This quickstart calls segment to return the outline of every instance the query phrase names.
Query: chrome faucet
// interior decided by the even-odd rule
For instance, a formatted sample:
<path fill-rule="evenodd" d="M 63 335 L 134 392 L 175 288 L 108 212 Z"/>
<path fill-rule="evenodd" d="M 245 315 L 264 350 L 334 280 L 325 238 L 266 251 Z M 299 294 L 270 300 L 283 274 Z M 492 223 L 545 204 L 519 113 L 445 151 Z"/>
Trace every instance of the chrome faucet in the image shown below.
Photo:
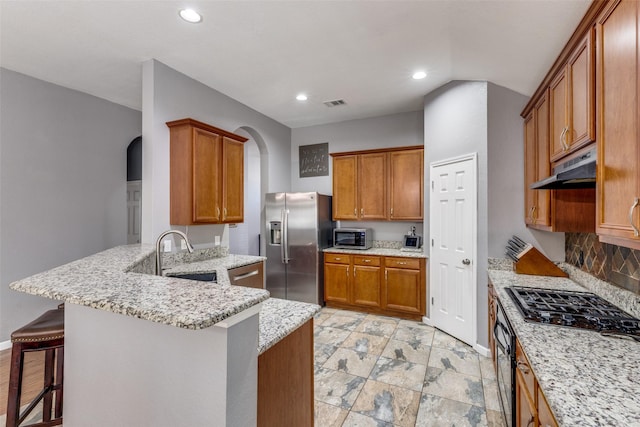
<path fill-rule="evenodd" d="M 177 230 L 167 230 L 159 235 L 156 242 L 156 275 L 162 276 L 162 257 L 160 249 L 161 242 L 167 235 L 172 234 L 176 234 L 182 237 L 186 243 L 186 246 L 189 253 L 192 253 L 194 250 L 193 246 L 190 243 L 186 234 L 181 231 Z"/>

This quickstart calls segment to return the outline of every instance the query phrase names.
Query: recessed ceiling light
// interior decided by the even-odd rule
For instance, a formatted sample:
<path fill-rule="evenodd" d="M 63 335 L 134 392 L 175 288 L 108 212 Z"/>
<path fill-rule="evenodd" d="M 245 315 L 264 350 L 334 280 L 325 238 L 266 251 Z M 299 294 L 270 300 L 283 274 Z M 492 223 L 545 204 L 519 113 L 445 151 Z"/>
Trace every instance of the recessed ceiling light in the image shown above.
<path fill-rule="evenodd" d="M 198 13 L 192 9 L 183 9 L 179 11 L 179 13 L 180 17 L 186 21 L 192 23 L 198 23 L 202 21 L 202 16 Z"/>
<path fill-rule="evenodd" d="M 307 95 L 301 93 L 296 96 L 296 99 L 299 101 L 306 101 L 308 99 Z"/>
<path fill-rule="evenodd" d="M 417 80 L 422 79 L 424 79 L 426 76 L 427 75 L 426 72 L 422 71 L 416 71 L 412 76 L 412 78 Z"/>

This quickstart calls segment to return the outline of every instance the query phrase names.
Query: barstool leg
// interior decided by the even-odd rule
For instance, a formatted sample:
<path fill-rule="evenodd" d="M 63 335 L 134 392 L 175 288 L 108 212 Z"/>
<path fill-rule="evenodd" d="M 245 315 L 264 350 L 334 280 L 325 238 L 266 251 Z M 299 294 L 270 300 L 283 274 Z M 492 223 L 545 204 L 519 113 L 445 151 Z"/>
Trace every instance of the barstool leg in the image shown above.
<path fill-rule="evenodd" d="M 8 394 L 7 410 L 6 427 L 17 427 L 17 423 L 19 418 L 20 401 L 22 382 L 24 356 L 21 343 L 13 343 L 10 366 L 10 376 Z"/>
<path fill-rule="evenodd" d="M 50 349 L 45 351 L 44 387 L 45 393 L 43 397 L 43 421 L 51 421 L 51 416 L 53 392 L 52 388 L 54 383 L 55 354 L 55 349 Z"/>
<path fill-rule="evenodd" d="M 60 347 L 57 351 L 57 371 L 56 375 L 57 381 L 56 381 L 58 389 L 56 393 L 55 414 L 55 418 L 59 418 L 62 417 L 63 400 L 63 396 L 64 360 L 64 347 Z"/>

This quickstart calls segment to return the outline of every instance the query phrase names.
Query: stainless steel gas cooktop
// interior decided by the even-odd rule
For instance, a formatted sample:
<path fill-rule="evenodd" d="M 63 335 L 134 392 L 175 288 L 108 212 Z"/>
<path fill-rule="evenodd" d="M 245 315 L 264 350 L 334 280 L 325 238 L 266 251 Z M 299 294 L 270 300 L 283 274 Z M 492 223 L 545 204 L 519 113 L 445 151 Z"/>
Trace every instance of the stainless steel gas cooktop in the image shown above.
<path fill-rule="evenodd" d="M 506 290 L 527 322 L 543 323 L 598 331 L 605 335 L 628 337 L 640 342 L 640 321 L 602 298 L 592 293 L 554 290 L 522 287 L 507 287 Z"/>

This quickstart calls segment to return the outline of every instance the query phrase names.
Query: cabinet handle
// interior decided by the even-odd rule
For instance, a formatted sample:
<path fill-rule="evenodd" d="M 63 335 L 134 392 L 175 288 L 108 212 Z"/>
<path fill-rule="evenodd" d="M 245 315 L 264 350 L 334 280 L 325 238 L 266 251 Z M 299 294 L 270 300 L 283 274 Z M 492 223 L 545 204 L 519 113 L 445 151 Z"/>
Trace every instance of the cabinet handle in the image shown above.
<path fill-rule="evenodd" d="M 372 260 L 366 259 L 364 260 L 363 261 L 363 262 L 368 263 L 372 262 L 370 261 Z"/>
<path fill-rule="evenodd" d="M 390 214 L 393 218 L 393 208 L 391 208 L 390 210 Z"/>
<path fill-rule="evenodd" d="M 226 206 L 223 210 L 223 219 L 226 219 L 227 217 L 227 210 Z"/>
<path fill-rule="evenodd" d="M 354 278 L 356 277 L 356 273 L 357 267 L 354 266 L 353 273 Z"/>
<path fill-rule="evenodd" d="M 522 361 L 518 361 L 517 364 L 518 369 L 524 374 L 527 375 L 530 373 L 530 369 L 528 364 L 527 363 Z"/>
<path fill-rule="evenodd" d="M 533 223 L 533 214 L 534 206 L 532 206 L 529 211 L 529 213 L 528 217 L 531 223 L 532 221 Z"/>
<path fill-rule="evenodd" d="M 398 261 L 397 264 L 398 265 L 405 265 L 408 263 L 406 262 L 402 262 Z"/>
<path fill-rule="evenodd" d="M 357 208 L 354 208 L 354 217 L 357 217 Z"/>
<path fill-rule="evenodd" d="M 218 207 L 216 207 L 216 219 L 220 219 L 220 208 Z"/>
<path fill-rule="evenodd" d="M 250 272 L 240 275 L 234 277 L 234 282 L 248 278 L 259 274 L 259 269 L 258 271 L 257 269 Z"/>
<path fill-rule="evenodd" d="M 634 210 L 638 205 L 640 201 L 640 199 L 636 197 L 634 200 L 634 202 L 629 211 L 629 220 L 630 224 L 634 231 L 634 235 L 635 237 L 639 237 L 640 235 L 640 231 L 635 225 L 633 221 L 633 214 Z"/>
<path fill-rule="evenodd" d="M 364 210 L 362 207 L 360 213 L 361 217 L 365 216 L 364 215 Z"/>
<path fill-rule="evenodd" d="M 339 261 L 342 259 L 338 257 L 337 257 L 333 259 L 335 259 L 335 261 Z"/>
<path fill-rule="evenodd" d="M 536 210 L 537 210 L 537 206 L 533 206 L 532 208 L 532 212 L 531 217 L 533 223 L 535 223 L 537 218 L 535 214 Z"/>
<path fill-rule="evenodd" d="M 348 279 L 349 273 L 349 266 L 347 266 L 346 273 Z"/>
<path fill-rule="evenodd" d="M 560 138 L 563 149 L 563 151 L 567 151 L 569 147 L 567 143 L 566 142 L 566 134 L 567 134 L 569 129 L 568 126 L 565 126 L 562 131 L 561 136 Z"/>
<path fill-rule="evenodd" d="M 533 414 L 528 422 L 526 427 L 528 427 L 534 425 L 535 418 L 535 414 L 534 416 Z"/>
<path fill-rule="evenodd" d="M 385 270 L 385 281 L 389 280 L 388 279 L 388 271 Z"/>

